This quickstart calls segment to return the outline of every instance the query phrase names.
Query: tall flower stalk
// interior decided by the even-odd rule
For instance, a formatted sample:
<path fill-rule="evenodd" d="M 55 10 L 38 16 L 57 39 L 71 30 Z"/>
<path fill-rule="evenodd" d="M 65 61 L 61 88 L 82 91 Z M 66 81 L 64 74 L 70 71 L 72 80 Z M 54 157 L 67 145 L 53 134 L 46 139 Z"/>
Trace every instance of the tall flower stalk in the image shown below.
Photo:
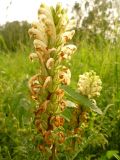
<path fill-rule="evenodd" d="M 65 62 L 70 60 L 72 55 L 76 50 L 76 46 L 72 44 L 68 44 L 69 40 L 71 40 L 75 32 L 72 28 L 73 28 L 75 24 L 74 20 L 68 20 L 66 9 L 62 9 L 61 5 L 59 3 L 55 8 L 46 6 L 45 4 L 41 4 L 38 13 L 38 22 L 32 23 L 32 27 L 28 31 L 31 38 L 33 38 L 33 42 L 35 50 L 36 51 L 30 54 L 30 58 L 33 62 L 34 59 L 38 60 L 40 65 L 39 72 L 34 75 L 34 76 L 30 78 L 29 83 L 29 87 L 31 92 L 31 96 L 33 100 L 35 100 L 36 104 L 35 115 L 35 125 L 38 132 L 42 138 L 41 142 L 39 145 L 39 149 L 42 151 L 46 151 L 48 147 L 52 153 L 49 159 L 55 159 L 55 155 L 57 151 L 57 145 L 63 143 L 65 140 L 65 135 L 63 126 L 64 124 L 64 119 L 61 113 L 63 112 L 66 106 L 66 101 L 64 98 L 64 91 L 61 87 L 62 84 L 66 85 L 70 84 L 71 73 L 69 67 L 65 66 Z"/>
<path fill-rule="evenodd" d="M 78 87 L 77 92 L 68 86 L 70 83 L 71 76 L 71 72 L 67 64 L 71 58 L 72 54 L 76 51 L 76 46 L 69 43 L 73 36 L 75 32 L 73 29 L 75 25 L 75 21 L 68 19 L 66 10 L 62 8 L 60 4 L 57 5 L 56 8 L 46 6 L 45 4 L 41 4 L 38 13 L 38 22 L 33 22 L 31 27 L 28 32 L 33 41 L 35 52 L 31 53 L 29 57 L 31 61 L 37 60 L 39 64 L 39 71 L 29 79 L 29 87 L 31 92 L 31 96 L 34 101 L 36 105 L 34 113 L 35 117 L 34 121 L 35 127 L 40 138 L 39 140 L 38 147 L 41 153 L 48 153 L 44 156 L 49 156 L 45 159 L 53 160 L 56 159 L 56 156 L 59 152 L 60 146 L 66 147 L 66 151 L 70 151 L 73 155 L 76 151 L 76 147 L 78 147 L 81 142 L 85 129 L 88 125 L 90 112 L 94 111 L 101 115 L 102 111 L 97 107 L 96 102 L 94 98 L 99 96 L 100 94 L 102 82 L 101 81 L 94 71 L 84 73 L 84 74 L 79 76 Z M 73 105 L 72 112 L 70 117 L 66 117 L 65 114 L 70 108 L 71 103 Z M 90 120 L 91 127 L 94 121 Z M 64 95 L 66 93 L 67 101 Z M 69 142 L 69 147 L 67 146 Z"/>

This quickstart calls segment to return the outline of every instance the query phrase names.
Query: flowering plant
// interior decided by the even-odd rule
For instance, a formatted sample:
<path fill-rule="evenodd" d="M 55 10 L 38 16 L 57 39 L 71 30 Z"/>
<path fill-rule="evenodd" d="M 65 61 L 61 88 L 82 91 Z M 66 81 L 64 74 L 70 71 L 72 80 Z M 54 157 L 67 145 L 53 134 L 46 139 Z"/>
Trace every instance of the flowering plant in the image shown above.
<path fill-rule="evenodd" d="M 38 60 L 40 67 L 38 73 L 31 77 L 29 81 L 29 86 L 31 93 L 31 98 L 36 101 L 35 115 L 35 119 L 34 121 L 37 131 L 41 138 L 38 147 L 40 151 L 46 153 L 46 152 L 50 153 L 49 159 L 55 159 L 60 147 L 65 144 L 69 137 L 82 137 L 83 129 L 87 126 L 88 120 L 88 113 L 92 110 L 101 113 L 100 109 L 95 105 L 93 103 L 93 99 L 91 102 L 90 98 L 100 95 L 101 86 L 101 82 L 98 76 L 96 76 L 95 72 L 85 73 L 85 75 L 81 75 L 78 84 L 78 93 L 69 87 L 66 86 L 70 84 L 71 74 L 70 70 L 67 64 L 71 58 L 72 54 L 76 51 L 76 46 L 68 42 L 72 39 L 75 32 L 73 29 L 75 25 L 75 20 L 70 20 L 68 19 L 66 10 L 62 8 L 60 4 L 57 5 L 56 8 L 46 6 L 45 4 L 41 4 L 38 13 L 38 22 L 34 22 L 28 32 L 33 41 L 35 52 L 30 54 L 30 60 Z M 72 104 L 73 110 L 73 114 L 69 117 L 66 116 L 67 111 Z M 74 141 L 74 147 L 75 145 L 77 141 Z M 85 111 L 87 107 L 89 110 Z"/>

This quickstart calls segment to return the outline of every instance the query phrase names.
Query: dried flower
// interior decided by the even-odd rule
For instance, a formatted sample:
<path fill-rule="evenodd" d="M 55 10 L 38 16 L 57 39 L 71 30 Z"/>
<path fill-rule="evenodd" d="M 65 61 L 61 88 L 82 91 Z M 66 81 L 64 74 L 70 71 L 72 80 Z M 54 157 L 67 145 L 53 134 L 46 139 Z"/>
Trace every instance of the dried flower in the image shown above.
<path fill-rule="evenodd" d="M 53 122 L 56 127 L 63 126 L 64 122 L 64 118 L 59 116 L 55 116 L 53 119 Z"/>
<path fill-rule="evenodd" d="M 65 140 L 65 136 L 63 132 L 60 132 L 56 135 L 58 135 L 58 141 L 61 145 L 62 142 L 63 144 Z"/>
<path fill-rule="evenodd" d="M 41 86 L 42 87 L 41 83 L 42 83 L 42 80 L 40 78 L 39 76 L 41 75 L 38 74 L 34 75 L 34 76 L 30 78 L 28 85 L 30 90 L 33 95 L 38 94 L 40 90 Z M 40 83 L 40 79 L 41 81 Z"/>
<path fill-rule="evenodd" d="M 51 76 L 48 76 L 45 81 L 43 85 L 44 90 L 46 88 L 49 88 L 47 87 L 51 84 L 52 80 Z"/>
<path fill-rule="evenodd" d="M 70 84 L 71 74 L 70 70 L 66 67 L 64 66 L 62 70 L 63 71 L 60 71 L 59 75 L 60 81 L 62 84 L 69 85 Z"/>

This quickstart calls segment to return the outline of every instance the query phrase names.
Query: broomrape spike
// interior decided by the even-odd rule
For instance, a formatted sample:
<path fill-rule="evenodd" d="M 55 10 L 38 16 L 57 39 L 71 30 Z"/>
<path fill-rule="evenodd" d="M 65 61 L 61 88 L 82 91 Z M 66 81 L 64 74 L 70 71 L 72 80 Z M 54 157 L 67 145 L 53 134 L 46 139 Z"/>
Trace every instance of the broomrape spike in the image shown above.
<path fill-rule="evenodd" d="M 71 119 L 68 119 L 71 130 L 67 129 L 64 129 L 64 124 L 65 120 L 63 111 L 67 106 L 68 102 L 64 97 L 64 90 L 62 89 L 62 85 L 69 85 L 71 80 L 71 72 L 69 68 L 65 65 L 71 58 L 77 48 L 75 45 L 68 43 L 73 37 L 76 31 L 72 29 L 77 25 L 74 19 L 70 20 L 68 18 L 66 10 L 62 9 L 61 4 L 57 4 L 56 8 L 50 7 L 44 4 L 41 4 L 38 13 L 38 22 L 33 22 L 31 28 L 28 32 L 31 38 L 33 38 L 34 52 L 31 53 L 29 57 L 31 61 L 38 59 L 39 63 L 39 72 L 31 77 L 28 83 L 32 99 L 36 102 L 36 107 L 34 112 L 35 116 L 34 124 L 39 135 L 40 133 L 41 144 L 38 144 L 38 148 L 40 151 L 47 152 L 51 150 L 51 154 L 52 153 L 48 160 L 55 160 L 58 148 L 58 146 L 65 142 L 69 136 L 77 138 L 77 142 L 74 138 L 71 147 L 75 152 L 75 147 L 76 141 L 79 145 L 85 129 L 88 125 L 89 115 L 89 111 L 83 107 L 85 104 L 79 105 L 74 103 L 74 110 L 71 116 Z M 78 87 L 77 91 L 79 92 L 81 97 L 85 96 L 93 103 L 92 110 L 96 111 L 100 113 L 100 111 L 97 106 L 96 102 L 94 98 L 99 96 L 102 88 L 102 82 L 93 70 L 84 74 L 79 76 Z M 69 130 L 69 133 L 65 132 L 67 130 Z M 73 93 L 70 95 L 74 97 Z M 79 95 L 78 93 L 75 94 Z"/>
<path fill-rule="evenodd" d="M 66 85 L 70 85 L 71 74 L 70 69 L 63 65 L 62 59 L 67 61 L 71 59 L 71 55 L 75 52 L 77 46 L 70 44 L 64 45 L 70 40 L 71 40 L 75 32 L 72 28 L 73 25 L 68 19 L 66 10 L 62 9 L 61 5 L 57 4 L 56 8 L 51 8 L 44 4 L 41 4 L 38 13 L 38 22 L 32 22 L 32 28 L 28 30 L 30 37 L 33 37 L 33 42 L 35 51 L 31 53 L 29 57 L 31 60 L 35 59 L 39 59 L 40 65 L 40 71 L 29 80 L 29 87 L 31 92 L 31 96 L 36 103 L 35 116 L 35 125 L 38 132 L 41 135 L 43 143 L 38 146 L 39 150 L 43 149 L 47 151 L 47 147 L 52 150 L 52 155 L 50 159 L 52 158 L 56 151 L 56 144 L 63 143 L 65 140 L 65 133 L 58 127 L 62 127 L 64 124 L 64 118 L 60 116 L 60 113 L 63 112 L 67 104 L 64 98 L 64 90 L 60 89 L 62 84 Z M 58 29 L 60 25 L 63 28 Z"/>

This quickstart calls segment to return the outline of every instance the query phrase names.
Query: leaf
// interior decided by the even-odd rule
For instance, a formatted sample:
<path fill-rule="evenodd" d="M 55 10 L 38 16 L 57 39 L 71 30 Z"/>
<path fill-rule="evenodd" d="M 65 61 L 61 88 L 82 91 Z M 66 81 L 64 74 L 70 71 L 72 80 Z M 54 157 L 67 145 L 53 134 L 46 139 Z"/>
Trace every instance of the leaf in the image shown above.
<path fill-rule="evenodd" d="M 114 106 L 114 104 L 110 104 L 108 105 L 107 105 L 103 112 L 104 117 L 105 116 L 108 110 L 111 106 Z"/>
<path fill-rule="evenodd" d="M 120 160 L 120 156 L 118 154 L 114 154 L 114 157 L 118 160 Z"/>
<path fill-rule="evenodd" d="M 120 158 L 118 154 L 119 152 L 116 150 L 109 150 L 111 151 L 107 151 L 106 155 L 108 159 L 112 159 L 110 158 L 114 157 L 118 160 L 120 160 Z"/>
<path fill-rule="evenodd" d="M 68 107 L 63 111 L 62 116 L 63 118 L 64 116 L 65 120 L 67 120 L 69 122 L 72 116 L 72 111 L 74 111 L 70 108 Z"/>
<path fill-rule="evenodd" d="M 66 97 L 70 100 L 82 106 L 83 107 L 85 108 L 83 109 L 90 109 L 95 112 L 99 114 L 102 114 L 102 111 L 97 106 L 92 103 L 92 101 L 85 96 L 81 95 L 81 94 L 76 92 L 75 90 L 68 86 L 62 86 L 63 90 L 64 89 Z"/>
<path fill-rule="evenodd" d="M 77 108 L 75 103 L 74 103 L 71 101 L 67 100 L 66 103 L 66 107 L 64 111 L 63 111 L 61 115 L 65 120 L 69 122 L 73 114 L 74 107 L 75 108 Z"/>
<path fill-rule="evenodd" d="M 102 115 L 102 112 L 100 108 L 96 105 L 92 105 L 91 107 L 92 111 L 93 111 L 101 115 Z"/>

